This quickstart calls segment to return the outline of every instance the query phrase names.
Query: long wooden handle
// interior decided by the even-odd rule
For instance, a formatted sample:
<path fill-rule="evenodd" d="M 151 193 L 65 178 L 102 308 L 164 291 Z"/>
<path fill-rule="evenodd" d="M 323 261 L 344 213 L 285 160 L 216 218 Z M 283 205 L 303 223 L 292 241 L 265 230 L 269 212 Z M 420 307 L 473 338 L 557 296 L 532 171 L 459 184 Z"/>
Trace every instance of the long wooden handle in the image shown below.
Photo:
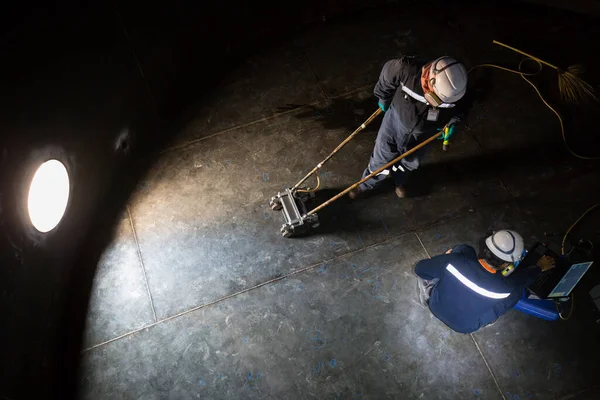
<path fill-rule="evenodd" d="M 318 171 L 323 165 L 351 140 L 356 135 L 361 131 L 375 119 L 382 111 L 379 107 L 363 124 L 362 124 L 350 135 L 343 141 L 322 161 L 316 166 L 303 178 L 292 188 L 292 191 L 296 190 L 303 183 L 312 175 Z"/>
<path fill-rule="evenodd" d="M 509 49 L 523 55 L 539 62 L 557 70 L 559 69 L 558 67 L 545 61 L 538 58 L 532 55 L 518 49 L 495 40 L 493 40 L 493 43 Z"/>
<path fill-rule="evenodd" d="M 356 187 L 370 179 L 384 170 L 394 165 L 407 156 L 412 154 L 421 148 L 425 146 L 440 137 L 444 133 L 441 131 L 435 134 L 425 141 L 399 156 L 370 174 L 333 197 L 315 208 L 306 214 L 308 215 L 306 216 L 314 214 L 320 210 L 338 199 L 343 196 Z"/>

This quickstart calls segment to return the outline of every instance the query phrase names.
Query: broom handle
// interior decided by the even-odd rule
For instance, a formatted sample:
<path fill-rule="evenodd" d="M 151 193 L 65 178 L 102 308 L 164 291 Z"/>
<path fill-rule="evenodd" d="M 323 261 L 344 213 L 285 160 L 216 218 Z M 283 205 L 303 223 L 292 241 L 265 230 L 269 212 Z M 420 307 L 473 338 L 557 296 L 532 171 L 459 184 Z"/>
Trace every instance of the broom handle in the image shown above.
<path fill-rule="evenodd" d="M 407 156 L 413 153 L 435 140 L 443 134 L 443 132 L 439 131 L 428 139 L 406 152 L 396 158 L 378 169 L 333 197 L 315 208 L 306 214 L 308 216 L 314 214 L 320 210 L 338 199 L 343 196 L 356 187 L 370 179 L 384 170 L 394 165 Z"/>
<path fill-rule="evenodd" d="M 514 51 L 523 55 L 539 62 L 557 70 L 559 69 L 558 67 L 545 61 L 538 58 L 532 55 L 510 46 L 495 40 L 493 40 L 493 43 L 509 49 Z"/>
<path fill-rule="evenodd" d="M 362 124 L 350 135 L 343 141 L 322 161 L 316 166 L 303 178 L 291 189 L 294 191 L 312 175 L 316 173 L 322 166 L 342 148 L 350 141 L 361 131 L 368 125 L 382 112 L 381 108 L 377 108 L 377 110 Z"/>

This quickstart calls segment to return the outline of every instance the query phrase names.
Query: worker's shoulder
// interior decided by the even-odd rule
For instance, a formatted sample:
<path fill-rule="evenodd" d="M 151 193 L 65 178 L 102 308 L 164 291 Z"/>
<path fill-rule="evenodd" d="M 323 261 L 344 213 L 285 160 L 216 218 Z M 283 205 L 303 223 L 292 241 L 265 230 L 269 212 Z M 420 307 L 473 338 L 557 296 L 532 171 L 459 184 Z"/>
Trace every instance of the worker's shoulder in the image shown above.
<path fill-rule="evenodd" d="M 467 271 L 477 271 L 480 267 L 478 259 L 467 254 L 460 252 L 462 253 L 454 253 L 448 254 L 448 263 L 452 265 L 456 268 L 460 270 Z"/>
<path fill-rule="evenodd" d="M 424 66 L 430 62 L 426 59 L 421 57 L 415 56 L 402 56 L 397 59 L 406 67 L 409 68 L 413 68 L 417 70 L 421 69 Z"/>
<path fill-rule="evenodd" d="M 466 251 L 471 252 L 474 254 L 476 254 L 476 252 L 473 246 L 466 244 L 459 244 L 455 246 L 454 245 L 453 251 L 454 253 L 459 252 L 464 253 L 466 249 Z"/>
<path fill-rule="evenodd" d="M 423 64 L 422 65 L 421 61 L 413 57 L 401 56 L 402 57 L 390 59 L 386 62 L 386 66 L 389 68 L 407 71 L 408 72 L 414 72 L 419 71 Z"/>

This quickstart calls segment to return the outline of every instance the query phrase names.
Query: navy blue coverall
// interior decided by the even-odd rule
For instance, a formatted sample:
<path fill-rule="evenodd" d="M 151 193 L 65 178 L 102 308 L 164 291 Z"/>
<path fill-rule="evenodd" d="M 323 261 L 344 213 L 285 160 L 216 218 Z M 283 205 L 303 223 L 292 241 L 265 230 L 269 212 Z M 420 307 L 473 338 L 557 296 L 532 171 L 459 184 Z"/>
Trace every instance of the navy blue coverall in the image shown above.
<path fill-rule="evenodd" d="M 418 96 L 424 96 L 421 84 L 421 68 L 427 63 L 407 58 L 389 60 L 384 66 L 374 90 L 375 95 L 387 110 L 384 116 L 369 163 L 363 174 L 363 178 L 425 140 L 445 126 L 451 118 L 463 113 L 458 101 L 455 108 L 438 108 L 439 114 L 437 121 L 427 121 L 428 112 L 432 107 L 408 95 L 402 89 L 403 85 Z M 400 161 L 400 167 L 406 171 L 416 170 L 419 166 L 425 152 L 424 148 Z M 372 189 L 384 180 L 389 173 L 385 171 L 360 185 L 361 191 Z M 400 168 L 392 172 L 396 185 L 402 185 L 404 180 L 404 173 Z"/>
<path fill-rule="evenodd" d="M 415 267 L 415 273 L 424 280 L 438 280 L 432 289 L 429 301 L 429 308 L 434 315 L 452 329 L 461 333 L 471 333 L 488 324 L 493 322 L 516 305 L 524 288 L 532 284 L 542 271 L 539 267 L 520 265 L 512 274 L 505 278 L 500 272 L 493 274 L 485 270 L 479 262 L 476 252 L 470 245 L 457 245 L 450 253 L 419 261 Z"/>

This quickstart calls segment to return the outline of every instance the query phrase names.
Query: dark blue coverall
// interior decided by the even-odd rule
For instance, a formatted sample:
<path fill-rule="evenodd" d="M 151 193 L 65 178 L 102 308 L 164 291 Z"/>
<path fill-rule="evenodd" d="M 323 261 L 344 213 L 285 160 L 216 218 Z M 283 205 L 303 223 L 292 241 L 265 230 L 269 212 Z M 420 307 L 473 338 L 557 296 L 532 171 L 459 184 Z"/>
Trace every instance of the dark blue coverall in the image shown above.
<path fill-rule="evenodd" d="M 384 66 L 374 90 L 374 94 L 387 109 L 377 136 L 373 152 L 368 167 L 363 174 L 363 178 L 425 140 L 445 126 L 451 118 L 463 113 L 458 101 L 455 108 L 438 108 L 439 116 L 437 121 L 427 121 L 428 110 L 432 107 L 409 96 L 401 90 L 403 85 L 418 95 L 423 96 L 423 92 L 420 80 L 421 76 L 421 68 L 427 63 L 407 58 L 389 60 Z M 417 169 L 426 149 L 424 148 L 400 161 L 400 165 L 404 170 L 409 171 Z M 382 173 L 372 178 L 360 185 L 361 190 L 371 190 L 386 178 L 388 174 Z M 404 172 L 399 169 L 391 173 L 397 186 L 402 185 L 404 181 Z"/>
<path fill-rule="evenodd" d="M 505 278 L 500 272 L 493 274 L 485 270 L 479 262 L 475 250 L 469 245 L 457 245 L 450 253 L 419 261 L 415 267 L 415 273 L 421 278 L 429 281 L 437 280 L 431 292 L 429 303 L 429 308 L 434 315 L 452 329 L 461 333 L 471 333 L 486 325 L 495 321 L 502 315 L 515 306 L 519 299 L 523 289 L 533 283 L 542 271 L 539 267 L 520 265 L 512 274 Z"/>

